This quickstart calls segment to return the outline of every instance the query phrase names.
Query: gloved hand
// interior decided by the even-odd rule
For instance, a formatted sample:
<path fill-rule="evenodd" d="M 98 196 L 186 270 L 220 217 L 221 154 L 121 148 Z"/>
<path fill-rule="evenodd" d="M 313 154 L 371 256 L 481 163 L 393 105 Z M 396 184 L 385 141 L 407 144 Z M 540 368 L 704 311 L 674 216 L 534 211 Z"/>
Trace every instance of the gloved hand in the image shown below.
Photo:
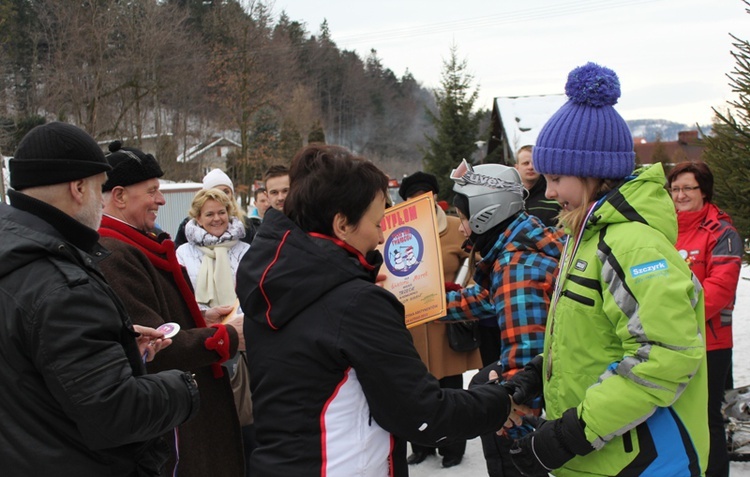
<path fill-rule="evenodd" d="M 594 450 L 586 438 L 584 433 L 585 423 L 578 417 L 576 408 L 571 408 L 564 412 L 562 418 L 541 422 L 535 431 L 514 442 L 510 452 L 513 463 L 522 475 L 530 476 L 551 471 L 561 467 L 576 455 L 585 455 Z"/>
<path fill-rule="evenodd" d="M 533 432 L 542 425 L 545 421 L 543 418 L 532 415 L 522 416 L 522 423 L 509 428 L 503 428 L 503 435 L 512 440 L 517 440 Z"/>
<path fill-rule="evenodd" d="M 444 282 L 445 290 L 446 292 L 455 291 L 460 291 L 462 288 L 462 286 L 456 283 L 452 282 Z"/>
<path fill-rule="evenodd" d="M 543 359 L 540 354 L 524 366 L 523 370 L 518 372 L 503 384 L 515 403 L 519 404 L 530 405 L 534 399 L 542 395 L 543 390 L 542 371 L 542 363 Z"/>

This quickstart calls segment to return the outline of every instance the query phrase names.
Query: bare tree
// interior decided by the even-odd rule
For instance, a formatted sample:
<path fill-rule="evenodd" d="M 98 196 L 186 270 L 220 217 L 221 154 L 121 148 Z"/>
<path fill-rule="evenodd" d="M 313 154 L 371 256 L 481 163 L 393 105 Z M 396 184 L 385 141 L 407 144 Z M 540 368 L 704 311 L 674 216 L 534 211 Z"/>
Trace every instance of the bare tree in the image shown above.
<path fill-rule="evenodd" d="M 187 14 L 180 9 L 154 0 L 63 2 L 52 0 L 39 0 L 36 10 L 49 48 L 44 66 L 47 80 L 44 86 L 47 98 L 46 109 L 62 120 L 72 119 L 95 136 L 136 138 L 137 143 L 144 134 L 162 133 L 164 121 L 169 125 L 173 106 L 162 100 L 179 98 L 181 92 L 190 91 L 198 76 L 193 72 L 201 66 L 202 50 L 192 42 L 186 27 Z"/>
<path fill-rule="evenodd" d="M 69 116 L 79 125 L 93 134 L 97 132 L 102 100 L 111 96 L 125 86 L 118 75 L 117 62 L 117 50 L 111 25 L 117 25 L 117 2 L 113 0 L 74 2 L 61 2 L 53 0 L 40 0 L 34 5 L 48 47 L 47 56 L 42 63 L 46 80 L 44 84 L 45 98 L 44 108 L 65 121 Z"/>
<path fill-rule="evenodd" d="M 241 148 L 229 170 L 237 184 L 249 185 L 255 176 L 255 171 L 261 166 L 252 163 L 249 152 L 251 131 L 256 114 L 263 108 L 273 105 L 274 93 L 274 83 L 269 72 L 272 68 L 270 42 L 271 20 L 263 4 L 255 3 L 247 6 L 247 11 L 239 4 L 230 2 L 214 9 L 211 30 L 219 39 L 215 44 L 210 64 L 213 74 L 211 82 L 211 98 L 223 110 L 226 123 L 234 127 L 239 132 Z"/>

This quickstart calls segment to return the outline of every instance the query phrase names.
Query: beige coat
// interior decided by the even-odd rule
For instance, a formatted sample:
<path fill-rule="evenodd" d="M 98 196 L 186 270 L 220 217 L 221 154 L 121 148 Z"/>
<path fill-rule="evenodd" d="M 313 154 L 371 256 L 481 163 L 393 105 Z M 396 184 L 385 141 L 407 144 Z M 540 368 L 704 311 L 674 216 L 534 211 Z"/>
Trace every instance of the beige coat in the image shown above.
<path fill-rule="evenodd" d="M 425 324 L 410 329 L 418 353 L 430 372 L 438 379 L 448 376 L 460 375 L 468 370 L 481 368 L 481 358 L 478 349 L 470 352 L 456 352 L 449 347 L 446 327 L 451 325 L 438 321 Z M 458 229 L 460 221 L 457 217 L 446 216 L 442 209 L 438 209 L 438 223 L 440 230 L 440 241 L 442 253 L 444 281 L 453 283 L 463 262 L 469 253 L 462 251 L 461 246 L 465 239 Z"/>

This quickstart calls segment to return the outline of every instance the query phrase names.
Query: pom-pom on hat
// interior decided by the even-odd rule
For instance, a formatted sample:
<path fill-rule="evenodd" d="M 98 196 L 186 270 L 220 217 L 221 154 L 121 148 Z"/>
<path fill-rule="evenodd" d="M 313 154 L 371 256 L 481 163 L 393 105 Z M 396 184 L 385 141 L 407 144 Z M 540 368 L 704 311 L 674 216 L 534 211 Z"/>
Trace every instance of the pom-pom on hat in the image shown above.
<path fill-rule="evenodd" d="M 439 187 L 437 179 L 434 175 L 420 171 L 419 171 L 403 179 L 399 188 L 399 196 L 404 200 L 414 195 L 419 192 L 431 192 L 435 194 L 439 193 Z"/>
<path fill-rule="evenodd" d="M 111 170 L 100 147 L 92 137 L 81 129 L 70 124 L 59 122 L 53 122 L 37 126 L 27 133 L 21 141 L 13 157 L 9 162 L 10 176 L 10 186 L 16 190 L 62 183 L 90 177 Z"/>
<path fill-rule="evenodd" d="M 225 172 L 217 168 L 212 170 L 207 174 L 204 177 L 202 181 L 204 190 L 215 188 L 219 186 L 224 185 L 230 188 L 234 195 L 234 189 L 233 184 L 231 180 Z"/>
<path fill-rule="evenodd" d="M 122 147 L 121 141 L 112 141 L 108 147 L 110 153 L 105 156 L 107 160 L 113 169 L 108 175 L 108 179 L 103 188 L 104 192 L 110 191 L 115 187 L 120 186 L 124 187 L 151 179 L 160 177 L 164 174 L 153 155 L 145 153 L 138 149 L 127 147 Z"/>
<path fill-rule="evenodd" d="M 569 99 L 542 127 L 533 150 L 534 169 L 543 174 L 562 175 L 616 179 L 623 178 L 631 174 L 635 166 L 635 156 L 632 135 L 626 123 L 613 107 L 620 96 L 620 84 L 617 75 L 609 69 L 590 62 L 570 72 L 565 89 Z"/>

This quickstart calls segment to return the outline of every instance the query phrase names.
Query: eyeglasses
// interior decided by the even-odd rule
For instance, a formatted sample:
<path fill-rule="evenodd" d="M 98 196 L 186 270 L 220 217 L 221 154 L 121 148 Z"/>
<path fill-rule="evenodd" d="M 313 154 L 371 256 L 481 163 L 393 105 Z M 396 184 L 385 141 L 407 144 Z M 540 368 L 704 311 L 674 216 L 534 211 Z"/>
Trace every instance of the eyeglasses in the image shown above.
<path fill-rule="evenodd" d="M 700 189 L 700 186 L 685 186 L 683 187 L 673 187 L 669 189 L 672 194 L 679 194 L 680 192 L 687 193 Z"/>

